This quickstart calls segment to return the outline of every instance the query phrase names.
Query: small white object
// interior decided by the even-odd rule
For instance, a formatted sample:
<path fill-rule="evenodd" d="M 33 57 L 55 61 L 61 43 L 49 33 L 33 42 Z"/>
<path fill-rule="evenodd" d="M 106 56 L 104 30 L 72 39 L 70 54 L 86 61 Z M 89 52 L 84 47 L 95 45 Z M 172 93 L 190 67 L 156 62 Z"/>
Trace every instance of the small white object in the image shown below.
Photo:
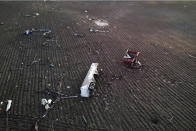
<path fill-rule="evenodd" d="M 6 107 L 6 112 L 9 111 L 9 110 L 11 107 L 12 100 L 8 100 L 7 109 Z"/>
<path fill-rule="evenodd" d="M 44 97 L 41 101 L 41 104 L 45 106 L 48 102 Z"/>
<path fill-rule="evenodd" d="M 2 101 L 0 104 L 2 105 L 3 103 Z"/>
<path fill-rule="evenodd" d="M 84 80 L 80 89 L 81 91 L 81 96 L 84 97 L 89 97 L 90 93 L 89 95 L 89 88 L 91 84 L 91 83 L 95 83 L 96 82 L 94 78 L 95 73 L 97 75 L 98 74 L 98 70 L 97 69 L 99 64 L 97 63 L 92 63 L 90 68 Z"/>
<path fill-rule="evenodd" d="M 49 104 L 46 104 L 45 107 L 46 111 L 47 110 L 50 108 Z"/>
<path fill-rule="evenodd" d="M 132 58 L 128 53 L 123 57 L 126 58 Z"/>
<path fill-rule="evenodd" d="M 89 11 L 87 10 L 83 11 L 86 13 Z"/>
<path fill-rule="evenodd" d="M 50 99 L 48 99 L 47 103 L 50 104 L 52 103 L 52 100 Z"/>
<path fill-rule="evenodd" d="M 140 67 L 141 66 L 141 62 L 139 61 L 137 61 L 137 63 Z"/>

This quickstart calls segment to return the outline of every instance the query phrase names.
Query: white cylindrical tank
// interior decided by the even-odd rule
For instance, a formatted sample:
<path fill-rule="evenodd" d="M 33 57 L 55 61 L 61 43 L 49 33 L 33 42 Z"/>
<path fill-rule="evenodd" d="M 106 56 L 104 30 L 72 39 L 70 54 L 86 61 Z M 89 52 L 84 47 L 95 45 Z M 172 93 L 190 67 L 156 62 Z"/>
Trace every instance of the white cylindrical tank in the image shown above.
<path fill-rule="evenodd" d="M 89 88 L 91 84 L 91 83 L 95 83 L 96 82 L 94 76 L 94 75 L 98 75 L 98 69 L 97 71 L 98 65 L 98 63 L 92 63 L 90 68 L 83 82 L 81 88 L 80 86 L 81 93 L 81 97 L 89 97 L 90 95 Z"/>

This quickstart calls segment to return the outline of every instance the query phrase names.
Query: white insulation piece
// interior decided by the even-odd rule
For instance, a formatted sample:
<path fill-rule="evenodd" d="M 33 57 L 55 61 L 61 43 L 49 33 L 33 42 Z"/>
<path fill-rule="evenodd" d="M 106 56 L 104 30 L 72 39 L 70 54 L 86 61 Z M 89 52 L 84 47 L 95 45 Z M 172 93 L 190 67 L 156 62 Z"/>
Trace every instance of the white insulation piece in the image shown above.
<path fill-rule="evenodd" d="M 81 88 L 80 86 L 81 93 L 81 97 L 89 97 L 90 96 L 89 92 L 89 88 L 91 84 L 96 82 L 94 76 L 94 75 L 98 75 L 98 70 L 97 69 L 99 64 L 97 63 L 92 63 L 90 68 L 83 82 Z"/>
<path fill-rule="evenodd" d="M 8 100 L 7 109 L 6 107 L 6 112 L 9 111 L 9 110 L 11 107 L 12 100 Z"/>

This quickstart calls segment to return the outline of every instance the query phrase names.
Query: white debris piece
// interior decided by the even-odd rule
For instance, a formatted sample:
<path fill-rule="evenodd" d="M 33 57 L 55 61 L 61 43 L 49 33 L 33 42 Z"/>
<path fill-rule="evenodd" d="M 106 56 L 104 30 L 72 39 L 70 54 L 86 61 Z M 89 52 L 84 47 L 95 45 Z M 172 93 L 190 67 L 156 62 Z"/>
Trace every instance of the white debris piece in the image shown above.
<path fill-rule="evenodd" d="M 48 99 L 48 104 L 51 104 L 52 102 L 52 100 L 50 99 Z"/>
<path fill-rule="evenodd" d="M 103 20 L 95 20 L 95 24 L 99 26 L 108 26 L 109 25 L 107 21 Z"/>
<path fill-rule="evenodd" d="M 46 105 L 48 101 L 44 98 L 41 100 L 41 104 L 45 106 Z"/>
<path fill-rule="evenodd" d="M 49 104 L 46 104 L 45 107 L 46 111 L 47 110 L 50 108 Z"/>
<path fill-rule="evenodd" d="M 41 100 L 41 104 L 46 107 L 44 108 L 47 110 L 51 107 L 49 105 L 53 102 L 51 101 L 53 100 L 49 99 L 48 100 L 44 98 Z"/>
<path fill-rule="evenodd" d="M 9 111 L 9 110 L 11 107 L 12 100 L 8 100 L 7 109 L 6 107 L 6 112 Z"/>
<path fill-rule="evenodd" d="M 137 61 L 137 63 L 140 67 L 141 66 L 141 62 L 139 61 Z"/>
<path fill-rule="evenodd" d="M 94 76 L 94 75 L 98 75 L 98 69 L 97 71 L 98 63 L 92 63 L 90 68 L 84 80 L 80 89 L 81 91 L 81 96 L 84 97 L 89 97 L 89 88 L 92 86 L 92 83 L 95 83 L 96 82 Z M 95 84 L 93 84 L 94 86 Z"/>

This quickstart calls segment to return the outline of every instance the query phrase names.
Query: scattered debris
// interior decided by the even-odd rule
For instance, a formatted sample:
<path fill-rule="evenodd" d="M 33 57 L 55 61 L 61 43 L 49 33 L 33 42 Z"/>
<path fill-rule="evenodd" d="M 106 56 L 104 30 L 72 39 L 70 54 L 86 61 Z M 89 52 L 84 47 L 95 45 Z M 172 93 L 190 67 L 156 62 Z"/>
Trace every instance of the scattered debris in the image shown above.
<path fill-rule="evenodd" d="M 42 46 L 49 46 L 48 42 L 44 42 L 43 44 L 42 42 Z"/>
<path fill-rule="evenodd" d="M 8 103 L 6 108 L 6 112 L 8 112 L 11 107 L 12 100 L 8 100 Z"/>
<path fill-rule="evenodd" d="M 45 89 L 42 91 L 40 92 L 42 93 L 53 98 L 53 99 L 57 99 L 55 98 L 65 96 L 64 94 L 50 90 L 51 89 Z M 50 86 L 52 85 L 50 84 L 49 82 Z"/>
<path fill-rule="evenodd" d="M 81 92 L 81 96 L 84 97 L 88 97 L 90 96 L 90 92 L 89 89 L 92 89 L 95 87 L 92 88 L 92 86 L 95 86 L 96 81 L 95 80 L 94 75 L 98 75 L 98 71 L 97 69 L 99 64 L 97 63 L 92 63 L 90 68 L 83 82 L 81 87 L 80 88 Z"/>
<path fill-rule="evenodd" d="M 40 62 L 40 58 L 39 60 L 36 60 L 32 61 L 31 65 L 35 64 Z"/>
<path fill-rule="evenodd" d="M 41 101 L 42 106 L 43 105 L 46 105 L 47 101 L 44 97 Z"/>
<path fill-rule="evenodd" d="M 55 67 L 54 64 L 50 64 L 49 67 L 54 68 Z"/>
<path fill-rule="evenodd" d="M 51 38 L 51 35 L 49 35 L 53 32 L 49 29 L 37 29 L 39 30 L 34 30 L 38 32 L 43 32 L 43 36 L 47 38 Z"/>
<path fill-rule="evenodd" d="M 73 35 L 79 37 L 80 38 L 85 37 L 85 34 L 78 33 L 74 33 Z"/>
<path fill-rule="evenodd" d="M 26 35 L 32 34 L 32 30 L 25 30 L 24 33 Z"/>
<path fill-rule="evenodd" d="M 127 64 L 128 65 L 129 65 L 133 68 L 138 68 L 136 69 L 141 68 L 142 65 L 141 64 L 137 59 L 137 58 L 140 53 L 141 52 L 130 51 L 128 48 L 123 58 L 123 62 Z"/>
<path fill-rule="evenodd" d="M 89 27 L 89 32 L 97 33 L 96 32 L 102 33 L 109 32 L 109 31 L 102 30 L 98 30 L 90 28 Z"/>
<path fill-rule="evenodd" d="M 76 98 L 79 96 L 65 96 L 65 95 L 58 92 L 51 91 L 50 89 L 45 89 L 45 90 L 41 92 L 51 95 L 53 97 L 53 101 L 52 103 L 52 99 L 48 99 L 48 100 L 45 98 L 44 97 L 41 101 L 41 103 L 45 108 L 46 110 L 45 111 L 41 116 L 37 117 L 37 119 L 33 127 L 34 127 L 35 130 L 38 131 L 38 123 L 41 119 L 45 118 L 50 110 L 54 108 L 55 103 L 56 103 L 62 99 L 60 98 Z"/>
<path fill-rule="evenodd" d="M 48 105 L 52 104 L 52 100 L 50 99 L 46 100 L 44 97 L 41 101 L 41 104 L 46 107 L 44 108 L 47 110 L 51 107 Z"/>
<path fill-rule="evenodd" d="M 53 46 L 51 45 L 55 43 L 59 48 L 61 46 L 57 44 L 57 40 L 48 39 L 50 40 L 46 40 L 46 41 L 42 43 L 42 46 L 47 46 L 45 47 Z"/>
<path fill-rule="evenodd" d="M 107 21 L 103 20 L 95 20 L 94 23 L 99 26 L 108 26 L 109 25 Z"/>
<path fill-rule="evenodd" d="M 50 31 L 46 31 L 48 32 L 44 32 L 43 35 L 43 36 L 47 37 L 51 37 L 48 35 L 52 32 Z"/>
<path fill-rule="evenodd" d="M 49 29 L 36 29 L 32 28 L 32 30 L 25 30 L 24 33 L 26 35 L 32 34 L 34 32 L 43 32 L 43 36 L 47 38 L 51 38 L 50 34 L 51 34 L 52 31 Z"/>
<path fill-rule="evenodd" d="M 27 14 L 23 16 L 27 17 L 31 17 L 32 16 L 33 17 L 41 15 L 37 12 L 33 13 L 31 14 L 33 15 Z"/>
<path fill-rule="evenodd" d="M 112 80 L 121 80 L 122 79 L 122 75 L 113 75 L 112 78 Z"/>
<path fill-rule="evenodd" d="M 50 31 L 46 32 L 44 32 L 43 35 L 45 36 L 49 34 L 50 33 L 52 32 Z"/>

